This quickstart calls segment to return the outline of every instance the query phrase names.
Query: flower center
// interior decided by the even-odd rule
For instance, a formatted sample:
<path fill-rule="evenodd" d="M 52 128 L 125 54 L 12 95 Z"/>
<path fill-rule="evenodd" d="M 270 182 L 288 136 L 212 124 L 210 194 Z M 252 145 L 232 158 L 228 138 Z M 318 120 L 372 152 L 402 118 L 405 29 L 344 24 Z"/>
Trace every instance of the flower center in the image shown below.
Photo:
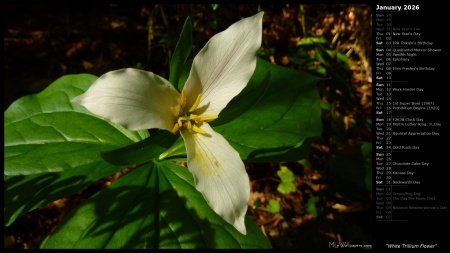
<path fill-rule="evenodd" d="M 200 127 L 204 122 L 208 122 L 217 118 L 217 115 L 204 115 L 200 116 L 192 113 L 197 109 L 201 99 L 201 94 L 198 95 L 196 100 L 189 110 L 185 110 L 187 100 L 186 97 L 186 93 L 184 88 L 181 93 L 180 101 L 178 106 L 174 107 L 170 107 L 173 114 L 176 118 L 176 121 L 173 128 L 171 132 L 175 133 L 184 127 L 184 128 L 198 133 L 205 134 L 206 132 L 202 129 Z"/>

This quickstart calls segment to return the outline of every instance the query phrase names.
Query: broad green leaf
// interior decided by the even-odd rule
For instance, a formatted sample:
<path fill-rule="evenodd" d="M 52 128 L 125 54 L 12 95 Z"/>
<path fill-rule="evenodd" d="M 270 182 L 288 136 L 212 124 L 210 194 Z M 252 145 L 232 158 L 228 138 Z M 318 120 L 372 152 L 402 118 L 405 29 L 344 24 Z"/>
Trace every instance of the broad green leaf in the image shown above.
<path fill-rule="evenodd" d="M 270 80 L 264 96 L 255 104 L 239 117 L 228 123 L 217 127 L 216 131 L 220 132 L 241 155 L 246 161 L 271 161 L 271 156 L 282 148 L 287 148 L 286 152 L 294 148 L 300 148 L 307 139 L 321 136 L 321 113 L 319 96 L 316 85 L 319 78 L 308 74 L 272 64 L 266 61 L 258 60 L 257 67 L 253 76 L 253 84 L 264 84 L 264 80 L 270 71 Z M 287 158 L 289 160 L 298 160 L 302 158 L 293 156 Z M 259 86 L 254 88 L 263 88 Z"/>
<path fill-rule="evenodd" d="M 294 184 L 295 178 L 294 174 L 285 166 L 280 166 L 280 170 L 276 172 L 279 177 L 280 177 L 281 181 L 278 187 L 277 188 L 278 191 L 283 194 L 287 194 L 291 192 L 295 192 L 296 190 L 296 185 Z"/>
<path fill-rule="evenodd" d="M 187 155 L 185 146 L 183 138 L 179 137 L 177 140 L 173 145 L 159 156 L 160 161 L 161 160 L 169 160 L 182 161 L 186 161 L 186 157 Z"/>
<path fill-rule="evenodd" d="M 81 74 L 61 77 L 39 94 L 22 97 L 13 103 L 4 113 L 4 161 L 5 205 L 4 212 L 5 224 L 9 225 L 21 214 L 44 204 L 77 192 L 99 179 L 122 169 L 108 164 L 101 159 L 100 152 L 131 144 L 148 136 L 147 131 L 131 132 L 118 125 L 110 123 L 90 114 L 86 109 L 79 105 L 70 103 L 70 99 L 82 93 L 98 78 L 91 75 Z"/>
<path fill-rule="evenodd" d="M 101 155 L 104 160 L 114 165 L 119 165 L 126 166 L 140 164 L 151 160 L 159 157 L 161 153 L 165 152 L 181 135 L 174 135 L 174 134 L 164 130 L 161 130 L 147 138 L 139 142 L 117 149 L 109 151 L 102 152 Z"/>
<path fill-rule="evenodd" d="M 187 17 L 180 35 L 180 37 L 175 49 L 174 53 L 170 62 L 170 69 L 169 82 L 173 84 L 175 88 L 179 88 L 177 89 L 181 91 L 184 85 L 184 82 L 180 83 L 179 81 L 183 70 L 184 69 L 192 48 L 192 26 L 191 22 L 190 17 Z"/>
<path fill-rule="evenodd" d="M 254 78 L 250 79 L 250 80 L 246 87 L 237 97 L 233 99 L 221 113 L 219 118 L 214 120 L 210 124 L 216 127 L 227 123 L 238 118 L 243 114 L 249 110 L 263 98 L 267 93 L 270 83 L 270 72 L 267 72 L 263 79 L 257 80 L 260 83 L 256 83 Z"/>
<path fill-rule="evenodd" d="M 271 248 L 270 242 L 251 219 L 246 217 L 247 236 L 242 235 L 231 225 L 226 222 L 209 207 L 201 194 L 193 187 L 193 177 L 186 168 L 171 162 L 155 163 L 151 162 L 136 168 L 119 179 L 107 188 L 96 194 L 72 212 L 56 229 L 42 245 L 42 248 L 147 248 L 153 249 L 162 248 L 181 248 L 185 249 L 194 248 Z"/>
<path fill-rule="evenodd" d="M 240 95 L 233 99 L 221 113 L 218 118 L 210 123 L 214 130 L 222 134 L 239 153 L 242 159 L 249 162 L 268 162 L 298 160 L 302 159 L 308 152 L 311 143 L 313 139 L 321 136 L 322 127 L 321 116 L 321 105 L 316 85 L 320 78 L 308 74 L 272 64 L 258 58 L 256 69 L 249 83 Z M 185 151 L 183 146 L 178 143 L 171 147 L 165 154 L 167 160 L 172 154 L 179 156 Z"/>
<path fill-rule="evenodd" d="M 123 169 L 123 168 L 112 166 L 103 161 L 99 157 L 98 161 L 94 161 L 84 166 L 58 173 L 46 173 L 30 175 L 4 176 L 4 222 L 5 226 L 9 226 L 21 215 L 45 204 L 74 194 L 84 189 L 98 180 Z"/>

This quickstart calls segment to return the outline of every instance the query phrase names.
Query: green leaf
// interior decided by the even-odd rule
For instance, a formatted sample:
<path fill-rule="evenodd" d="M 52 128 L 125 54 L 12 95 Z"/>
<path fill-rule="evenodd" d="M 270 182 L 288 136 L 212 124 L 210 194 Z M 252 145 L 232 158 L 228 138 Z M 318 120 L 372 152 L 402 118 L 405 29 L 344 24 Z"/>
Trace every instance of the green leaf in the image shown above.
<path fill-rule="evenodd" d="M 57 80 L 39 94 L 22 97 L 13 103 L 4 113 L 4 146 L 5 224 L 9 225 L 21 214 L 44 204 L 77 192 L 103 177 L 121 170 L 124 167 L 117 167 L 107 164 L 100 156 L 100 152 L 127 145 L 140 140 L 148 136 L 147 131 L 131 132 L 118 125 L 107 122 L 91 114 L 82 106 L 70 103 L 70 99 L 82 93 L 98 78 L 91 75 L 82 74 L 64 76 Z"/>
<path fill-rule="evenodd" d="M 312 166 L 311 162 L 306 159 L 301 159 L 303 160 L 298 161 L 298 163 L 305 167 L 310 167 Z"/>
<path fill-rule="evenodd" d="M 330 111 L 332 109 L 332 105 L 329 103 L 325 101 L 321 100 L 321 108 L 324 110 Z"/>
<path fill-rule="evenodd" d="M 314 217 L 312 218 L 317 218 L 319 211 L 316 204 L 318 203 L 318 198 L 315 196 L 311 196 L 308 200 L 305 206 L 305 211 L 311 215 Z"/>
<path fill-rule="evenodd" d="M 285 161 L 290 160 L 300 160 L 305 153 L 289 153 L 291 149 L 309 148 L 311 138 L 315 138 L 321 136 L 322 123 L 321 116 L 320 100 L 316 85 L 320 78 L 298 71 L 272 64 L 263 60 L 258 60 L 256 70 L 252 77 L 253 90 L 246 92 L 253 92 L 257 89 L 265 89 L 260 85 L 265 83 L 265 79 L 270 71 L 270 80 L 264 96 L 255 104 L 234 120 L 214 128 L 221 133 L 240 154 L 243 159 L 249 161 L 261 162 L 274 161 L 274 156 Z M 234 106 L 239 106 L 240 102 L 235 101 Z M 280 157 L 280 154 L 288 154 L 284 157 Z M 307 147 L 302 147 L 305 141 Z M 236 100 L 242 100 L 238 96 Z"/>
<path fill-rule="evenodd" d="M 242 235 L 232 226 L 226 222 L 209 207 L 201 194 L 193 187 L 193 178 L 187 169 L 171 162 L 155 163 L 151 162 L 136 168 L 120 178 L 107 188 L 96 194 L 72 212 L 56 229 L 42 245 L 42 248 L 145 248 L 238 248 L 271 248 L 270 243 L 250 217 L 246 217 L 247 236 Z"/>
<path fill-rule="evenodd" d="M 68 196 L 76 193 L 91 185 L 98 180 L 123 169 L 123 168 L 111 166 L 99 158 L 95 163 L 94 161 L 87 165 L 79 167 L 59 173 L 47 173 L 32 175 L 4 176 L 4 222 L 5 226 L 9 226 L 21 215 L 45 204 Z"/>
<path fill-rule="evenodd" d="M 190 17 L 187 17 L 180 35 L 180 37 L 175 49 L 174 53 L 170 62 L 170 69 L 169 82 L 173 84 L 175 88 L 181 91 L 184 85 L 184 82 L 180 83 L 179 81 L 183 70 L 186 64 L 186 62 L 191 52 L 192 46 L 192 26 L 191 22 Z"/>
<path fill-rule="evenodd" d="M 180 137 L 173 145 L 159 156 L 160 161 L 161 160 L 168 160 L 181 161 L 185 161 L 187 155 L 185 146 L 184 139 Z"/>
<path fill-rule="evenodd" d="M 280 166 L 280 170 L 276 172 L 279 177 L 280 177 L 281 181 L 277 189 L 280 193 L 285 194 L 296 191 L 296 185 L 294 184 L 295 178 L 295 177 L 291 170 L 290 170 L 285 166 Z"/>
<path fill-rule="evenodd" d="M 169 132 L 165 130 L 161 130 L 147 138 L 139 142 L 117 149 L 109 151 L 102 152 L 101 155 L 106 161 L 114 165 L 119 165 L 126 166 L 140 164 L 151 160 L 159 157 L 159 155 L 167 150 L 180 136 Z"/>
<path fill-rule="evenodd" d="M 256 83 L 254 78 L 250 79 L 250 80 L 246 87 L 237 97 L 230 101 L 229 105 L 220 113 L 220 117 L 210 123 L 213 126 L 219 126 L 227 123 L 240 117 L 249 110 L 262 99 L 266 96 L 269 88 L 270 82 L 271 73 L 267 72 L 264 77 L 260 80 L 258 84 Z"/>
<path fill-rule="evenodd" d="M 280 205 L 279 204 L 276 200 L 271 199 L 266 207 L 271 213 L 276 213 L 280 211 L 281 209 Z"/>
<path fill-rule="evenodd" d="M 253 202 L 252 207 L 254 209 L 255 209 L 261 205 L 261 200 L 258 196 L 258 198 L 255 198 L 257 199 Z"/>
<path fill-rule="evenodd" d="M 97 77 L 90 75 L 68 75 L 57 80 L 41 93 L 21 98 L 14 102 L 4 113 L 5 157 L 5 175 L 26 175 L 50 172 L 60 172 L 90 163 L 91 161 L 99 158 L 98 152 L 120 146 L 128 145 L 149 135 L 145 131 L 135 132 L 129 131 L 119 125 L 108 122 L 93 115 L 80 105 L 71 103 L 70 99 L 84 92 Z"/>

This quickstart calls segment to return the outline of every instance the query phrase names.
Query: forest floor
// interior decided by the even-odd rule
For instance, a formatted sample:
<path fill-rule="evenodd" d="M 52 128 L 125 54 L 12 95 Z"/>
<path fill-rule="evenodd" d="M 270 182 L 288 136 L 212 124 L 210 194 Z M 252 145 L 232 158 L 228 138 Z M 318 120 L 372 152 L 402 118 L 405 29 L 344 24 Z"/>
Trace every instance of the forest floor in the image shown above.
<path fill-rule="evenodd" d="M 298 69 L 289 56 L 289 48 L 295 47 L 296 43 L 306 36 L 322 36 L 328 39 L 336 50 L 347 55 L 354 74 L 348 84 L 354 92 L 356 104 L 346 111 L 347 115 L 339 115 L 347 132 L 342 146 L 334 147 L 325 143 L 313 143 L 313 153 L 327 153 L 333 150 L 348 151 L 354 148 L 354 144 L 361 141 L 371 142 L 370 128 L 351 123 L 353 119 L 370 117 L 371 77 L 370 57 L 371 53 L 371 5 L 296 5 L 282 4 L 260 5 L 220 5 L 214 11 L 211 5 L 81 5 L 5 5 L 4 30 L 4 62 L 5 66 L 4 91 L 4 110 L 19 97 L 39 92 L 59 77 L 69 74 L 90 73 L 98 76 L 108 71 L 126 67 L 140 67 L 167 77 L 169 57 L 176 43 L 186 16 L 190 15 L 193 22 L 194 44 L 200 49 L 210 37 L 241 18 L 253 15 L 260 8 L 265 11 L 263 26 L 264 30 L 262 48 L 267 52 L 267 56 L 273 63 Z M 371 220 L 371 196 L 357 201 L 352 200 L 346 205 L 333 203 L 329 198 L 322 202 L 323 208 L 331 208 L 336 212 L 330 212 L 321 220 L 307 210 L 309 202 L 304 191 L 320 192 L 328 186 L 319 180 L 326 176 L 324 171 L 317 170 L 312 165 L 296 162 L 283 163 L 294 173 L 297 191 L 287 194 L 281 194 L 276 190 L 280 180 L 277 174 L 281 164 L 275 163 L 246 164 L 251 183 L 251 198 L 248 212 L 269 239 L 274 248 L 328 248 L 328 242 L 351 241 L 355 243 L 370 242 Z M 38 248 L 43 239 L 48 236 L 63 218 L 86 199 L 118 179 L 125 172 L 120 172 L 100 180 L 81 192 L 45 205 L 23 215 L 4 230 L 4 249 L 31 249 Z M 275 199 L 280 203 L 281 211 L 272 213 L 267 207 L 269 199 Z M 330 220 L 347 219 L 344 225 L 331 224 Z M 311 155 L 310 159 L 322 159 L 315 155 Z"/>

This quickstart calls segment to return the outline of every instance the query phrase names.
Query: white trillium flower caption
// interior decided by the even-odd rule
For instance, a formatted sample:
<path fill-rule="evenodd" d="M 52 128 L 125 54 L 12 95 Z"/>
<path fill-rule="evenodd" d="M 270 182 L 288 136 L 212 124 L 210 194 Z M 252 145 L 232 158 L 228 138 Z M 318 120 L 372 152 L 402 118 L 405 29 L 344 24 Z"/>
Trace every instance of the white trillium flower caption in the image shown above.
<path fill-rule="evenodd" d="M 155 128 L 164 129 L 175 133 L 179 132 L 184 140 L 187 152 L 187 168 L 194 175 L 196 189 L 201 192 L 211 208 L 244 235 L 246 231 L 244 220 L 250 193 L 249 179 L 244 164 L 239 155 L 222 135 L 214 131 L 208 123 L 217 118 L 228 103 L 244 89 L 252 76 L 256 66 L 256 54 L 261 45 L 263 12 L 236 22 L 224 31 L 213 36 L 195 57 L 187 80 L 180 94 L 167 80 L 151 72 L 129 68 L 108 72 L 97 79 L 86 92 L 70 100 L 82 105 L 93 113 L 106 119 L 124 126 L 130 130 L 141 130 Z"/>

